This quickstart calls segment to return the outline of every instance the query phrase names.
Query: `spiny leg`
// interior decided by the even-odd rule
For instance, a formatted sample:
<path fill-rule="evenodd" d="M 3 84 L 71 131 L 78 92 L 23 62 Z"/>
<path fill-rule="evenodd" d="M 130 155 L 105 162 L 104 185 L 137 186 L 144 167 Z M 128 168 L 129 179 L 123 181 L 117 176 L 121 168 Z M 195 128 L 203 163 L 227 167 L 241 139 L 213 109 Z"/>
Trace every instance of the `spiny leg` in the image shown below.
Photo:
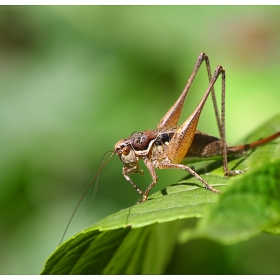
<path fill-rule="evenodd" d="M 225 123 L 225 79 L 226 81 L 225 71 L 223 71 L 221 80 L 222 80 L 221 101 L 221 118 L 220 120 L 219 112 L 216 99 L 215 91 L 213 86 L 211 91 L 212 95 L 212 99 L 214 107 L 217 123 L 222 143 L 223 168 L 224 174 L 225 176 L 229 176 L 243 173 L 249 168 L 247 168 L 243 170 L 238 170 L 232 171 L 228 169 L 227 152 L 226 134 Z M 209 82 L 212 78 L 210 64 L 208 57 L 205 57 L 205 61 L 208 74 Z"/>
<path fill-rule="evenodd" d="M 188 93 L 194 79 L 203 61 L 205 61 L 208 77 L 209 83 L 211 82 L 212 76 L 209 58 L 208 57 L 205 53 L 200 53 L 190 77 L 183 91 L 178 99 L 174 104 L 167 112 L 161 120 L 157 126 L 157 128 L 164 127 L 176 127 L 181 114 L 182 108 L 184 104 L 185 99 Z M 219 130 L 220 136 L 221 137 L 222 137 L 221 128 L 221 123 L 216 98 L 214 87 L 211 90 L 213 104 L 216 118 Z"/>
<path fill-rule="evenodd" d="M 221 123 L 219 129 L 220 129 L 222 144 L 223 167 L 224 175 L 227 176 L 232 176 L 243 173 L 249 168 L 247 168 L 243 170 L 230 170 L 228 169 L 227 150 L 226 136 L 225 121 L 225 82 L 226 78 L 225 76 L 225 72 L 223 72 L 222 75 L 222 87 L 221 106 Z"/>
<path fill-rule="evenodd" d="M 219 131 L 220 137 L 221 139 L 222 137 L 222 127 L 219 112 L 216 97 L 215 91 L 214 87 L 212 87 L 211 92 L 213 105 L 214 107 L 215 115 Z M 206 69 L 207 69 L 209 84 L 212 78 L 212 74 L 211 70 L 210 63 L 208 56 L 205 57 Z"/>
<path fill-rule="evenodd" d="M 202 177 L 197 174 L 194 170 L 187 166 L 182 164 L 175 164 L 170 162 L 164 161 L 162 162 L 157 162 L 155 166 L 156 168 L 165 169 L 180 169 L 188 171 L 188 172 L 202 183 L 205 187 L 206 188 L 213 192 L 218 193 L 220 193 L 220 191 L 213 187 L 205 181 Z"/>
<path fill-rule="evenodd" d="M 179 127 L 174 135 L 171 140 L 167 148 L 166 153 L 170 161 L 177 164 L 181 162 L 187 153 L 192 143 L 200 116 L 205 103 L 214 85 L 220 74 L 225 72 L 221 66 L 217 66 L 215 70 L 212 78 L 209 84 L 207 89 L 198 105 L 194 111 L 188 119 Z"/>
<path fill-rule="evenodd" d="M 156 183 L 158 179 L 157 175 L 155 171 L 155 169 L 151 160 L 148 157 L 144 159 L 144 162 L 148 170 L 152 177 L 152 181 L 151 183 L 142 195 L 142 199 L 137 202 L 139 202 L 141 203 L 146 201 L 148 197 L 148 195 L 152 188 Z"/>
<path fill-rule="evenodd" d="M 127 174 L 129 173 L 129 169 L 127 167 L 123 167 L 122 173 L 124 177 L 136 190 L 142 197 L 143 195 L 144 194 L 142 190 L 137 187 L 133 181 Z"/>
<path fill-rule="evenodd" d="M 222 75 L 222 85 L 221 108 L 221 126 L 219 127 L 220 129 L 221 137 L 223 148 L 222 146 L 223 158 L 223 167 L 224 175 L 227 176 L 230 174 L 229 169 L 228 171 L 227 152 L 226 134 L 225 127 L 225 78 L 226 80 L 225 72 L 223 72 Z"/>
<path fill-rule="evenodd" d="M 224 172 L 225 176 L 235 175 L 244 172 L 239 170 L 237 171 L 231 171 L 228 169 L 227 154 L 226 134 L 225 129 L 225 72 L 221 66 L 217 66 L 212 77 L 211 72 L 210 65 L 208 57 L 204 53 L 204 58 L 206 63 L 209 80 L 211 78 L 209 85 L 202 99 L 197 107 L 192 114 L 183 124 L 177 131 L 173 137 L 168 147 L 167 152 L 168 158 L 174 163 L 180 163 L 187 153 L 190 146 L 193 140 L 201 112 L 208 97 L 210 92 L 211 92 L 217 121 L 220 135 L 222 141 L 223 167 Z M 222 86 L 221 109 L 221 118 L 220 120 L 214 89 L 214 85 L 218 78 L 221 73 Z"/>
<path fill-rule="evenodd" d="M 140 203 L 144 202 L 148 199 L 148 195 L 152 188 L 156 183 L 158 179 L 157 174 L 156 176 L 155 168 L 164 169 L 180 169 L 188 171 L 191 175 L 198 179 L 205 187 L 211 191 L 217 193 L 221 193 L 217 189 L 213 187 L 209 184 L 191 168 L 182 164 L 176 164 L 172 163 L 169 161 L 158 161 L 154 162 L 154 166 L 153 164 L 149 158 L 146 158 L 144 161 L 146 166 L 152 177 L 152 182 L 149 186 L 145 191 L 144 193 L 140 194 L 142 195 L 142 199 L 137 202 L 141 202 Z"/>
<path fill-rule="evenodd" d="M 148 199 L 148 195 L 153 186 L 155 185 L 158 179 L 155 170 L 151 161 L 148 157 L 144 159 L 144 162 L 146 166 L 152 177 L 152 182 L 144 192 L 138 187 L 136 185 L 133 181 L 128 175 L 130 173 L 136 173 L 143 174 L 143 171 L 135 168 L 132 168 L 130 169 L 126 167 L 123 167 L 123 169 L 122 173 L 124 177 L 136 190 L 142 197 L 142 199 L 140 199 L 137 201 L 141 203 L 144 202 Z"/>
<path fill-rule="evenodd" d="M 200 53 L 197 60 L 193 70 L 183 91 L 177 100 L 173 105 L 167 112 L 163 117 L 159 123 L 158 122 L 157 128 L 166 127 L 176 127 L 181 114 L 182 108 L 184 104 L 185 99 L 187 95 L 195 77 L 203 61 L 206 60 L 206 65 L 209 65 L 208 75 L 209 75 L 210 67 L 207 55 L 204 53 Z M 210 75 L 211 77 L 211 72 Z"/>

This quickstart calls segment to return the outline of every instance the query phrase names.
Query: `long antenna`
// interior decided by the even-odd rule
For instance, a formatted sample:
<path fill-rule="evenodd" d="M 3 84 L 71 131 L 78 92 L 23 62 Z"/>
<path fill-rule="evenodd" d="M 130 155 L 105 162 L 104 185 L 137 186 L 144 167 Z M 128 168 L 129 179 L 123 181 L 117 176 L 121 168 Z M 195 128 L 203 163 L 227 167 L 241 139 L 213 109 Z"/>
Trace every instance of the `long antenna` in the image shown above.
<path fill-rule="evenodd" d="M 91 193 L 90 197 L 87 203 L 86 212 L 87 213 L 88 213 L 90 206 L 92 202 L 95 198 L 97 194 L 99 185 L 99 181 L 101 172 L 98 171 L 96 175 L 95 174 L 94 179 L 91 180 L 90 184 L 93 184 L 93 180 L 94 181 L 94 185 L 92 190 Z M 112 151 L 107 151 L 109 152 L 105 152 L 101 159 L 99 167 L 100 168 L 102 169 L 107 163 L 110 159 L 111 159 L 112 155 L 109 157 L 105 164 L 104 165 L 105 160 L 104 159 L 108 153 L 112 153 Z"/>
<path fill-rule="evenodd" d="M 114 155 L 115 153 L 115 151 L 108 151 L 103 155 L 101 164 L 104 158 L 107 153 L 112 153 L 108 159 L 102 164 L 101 165 L 97 172 L 94 176 L 89 183 L 87 187 L 84 191 L 75 208 L 68 222 L 61 239 L 59 244 L 60 246 L 64 238 L 72 220 L 78 208 L 82 201 L 92 184 L 100 173 L 101 171 L 107 164 Z"/>

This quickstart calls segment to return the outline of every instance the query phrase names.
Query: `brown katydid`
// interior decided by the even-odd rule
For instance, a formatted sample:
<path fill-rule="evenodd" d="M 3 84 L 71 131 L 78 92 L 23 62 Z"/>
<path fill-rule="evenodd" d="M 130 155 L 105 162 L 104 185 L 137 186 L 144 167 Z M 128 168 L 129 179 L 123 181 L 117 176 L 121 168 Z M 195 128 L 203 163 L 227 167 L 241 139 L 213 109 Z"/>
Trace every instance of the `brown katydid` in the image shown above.
<path fill-rule="evenodd" d="M 103 168 L 116 153 L 124 165 L 122 171 L 123 176 L 137 191 L 143 198 L 138 202 L 145 202 L 148 198 L 149 192 L 156 183 L 158 179 L 154 168 L 165 169 L 180 169 L 185 170 L 195 177 L 208 189 L 219 194 L 219 191 L 213 187 L 207 182 L 191 168 L 181 163 L 185 158 L 198 158 L 202 159 L 211 158 L 217 156 L 222 156 L 223 162 L 223 169 L 225 176 L 235 175 L 244 172 L 244 170 L 239 170 L 233 171 L 228 169 L 227 154 L 241 154 L 248 150 L 267 143 L 280 136 L 280 131 L 270 136 L 252 143 L 238 146 L 228 147 L 226 143 L 225 124 L 225 71 L 222 66 L 217 66 L 212 76 L 208 56 L 204 53 L 200 53 L 190 77 L 183 91 L 177 100 L 160 121 L 155 129 L 141 132 L 135 132 L 130 136 L 117 142 L 111 155 L 101 166 L 98 171 L 89 184 L 78 203 L 68 223 L 62 238 L 62 240 L 74 215 L 82 200 L 92 183 L 100 173 Z M 205 61 L 209 82 L 209 84 L 200 102 L 188 119 L 182 125 L 178 127 L 178 121 L 180 117 L 184 102 L 195 77 L 203 61 Z M 202 111 L 206 101 L 211 92 L 216 119 L 219 130 L 220 138 L 215 137 L 199 131 L 196 129 Z M 152 177 L 152 181 L 145 191 L 142 191 L 128 175 L 135 173 L 143 174 L 143 170 L 139 166 L 139 159 L 142 159 Z M 214 89 L 214 85 L 220 75 L 222 81 L 221 98 L 221 115 L 220 117 Z"/>
<path fill-rule="evenodd" d="M 132 134 L 131 136 L 116 143 L 114 147 L 114 153 L 117 153 L 124 165 L 122 173 L 125 178 L 137 191 L 143 198 L 138 202 L 143 202 L 147 200 L 150 191 L 157 181 L 157 176 L 154 168 L 165 169 L 179 169 L 186 170 L 195 177 L 208 189 L 219 194 L 219 191 L 210 185 L 191 168 L 180 163 L 186 158 L 208 158 L 216 156 L 222 156 L 223 160 L 223 168 L 225 176 L 235 175 L 244 172 L 244 170 L 239 170 L 233 171 L 228 169 L 227 155 L 234 153 L 242 153 L 249 149 L 265 144 L 280 136 L 280 131 L 264 139 L 249 144 L 230 147 L 226 146 L 225 123 L 225 71 L 221 66 L 217 66 L 212 77 L 208 56 L 204 53 L 200 53 L 190 77 L 183 91 L 175 103 L 167 112 L 154 130 L 148 130 Z M 203 61 L 205 61 L 209 80 L 209 85 L 201 100 L 189 118 L 179 127 L 177 126 L 184 102 L 193 81 Z M 211 92 L 217 122 L 220 135 L 220 139 L 201 132 L 196 129 L 204 105 Z M 144 173 L 139 166 L 139 159 L 142 159 L 152 177 L 152 182 L 144 192 L 138 188 L 129 176 L 129 174 L 136 173 Z M 214 88 L 214 85 L 220 75 L 222 80 L 221 117 L 220 119 Z"/>

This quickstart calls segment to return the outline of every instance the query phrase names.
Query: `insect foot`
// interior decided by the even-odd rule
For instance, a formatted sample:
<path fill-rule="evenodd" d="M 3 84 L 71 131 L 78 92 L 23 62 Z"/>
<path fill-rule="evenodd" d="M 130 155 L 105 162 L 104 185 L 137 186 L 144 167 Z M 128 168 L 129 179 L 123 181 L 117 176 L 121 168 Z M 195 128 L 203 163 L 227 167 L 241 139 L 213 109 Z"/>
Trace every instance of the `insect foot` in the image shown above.
<path fill-rule="evenodd" d="M 137 203 L 142 203 L 146 201 L 147 201 L 148 197 L 148 195 L 143 194 L 142 197 L 142 199 L 138 199 Z"/>
<path fill-rule="evenodd" d="M 244 174 L 247 170 L 251 169 L 249 167 L 241 170 L 227 170 L 225 173 L 225 175 L 226 177 L 233 176 L 241 174 Z"/>

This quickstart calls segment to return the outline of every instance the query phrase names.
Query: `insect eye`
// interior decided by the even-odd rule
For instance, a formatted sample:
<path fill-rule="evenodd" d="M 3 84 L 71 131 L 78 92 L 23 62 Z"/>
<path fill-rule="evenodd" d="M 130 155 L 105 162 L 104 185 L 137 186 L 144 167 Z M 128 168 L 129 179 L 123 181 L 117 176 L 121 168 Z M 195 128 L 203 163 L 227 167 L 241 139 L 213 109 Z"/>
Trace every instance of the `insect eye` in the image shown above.
<path fill-rule="evenodd" d="M 122 150 L 123 155 L 125 155 L 125 156 L 129 154 L 130 150 L 131 149 L 127 146 L 124 146 Z"/>

